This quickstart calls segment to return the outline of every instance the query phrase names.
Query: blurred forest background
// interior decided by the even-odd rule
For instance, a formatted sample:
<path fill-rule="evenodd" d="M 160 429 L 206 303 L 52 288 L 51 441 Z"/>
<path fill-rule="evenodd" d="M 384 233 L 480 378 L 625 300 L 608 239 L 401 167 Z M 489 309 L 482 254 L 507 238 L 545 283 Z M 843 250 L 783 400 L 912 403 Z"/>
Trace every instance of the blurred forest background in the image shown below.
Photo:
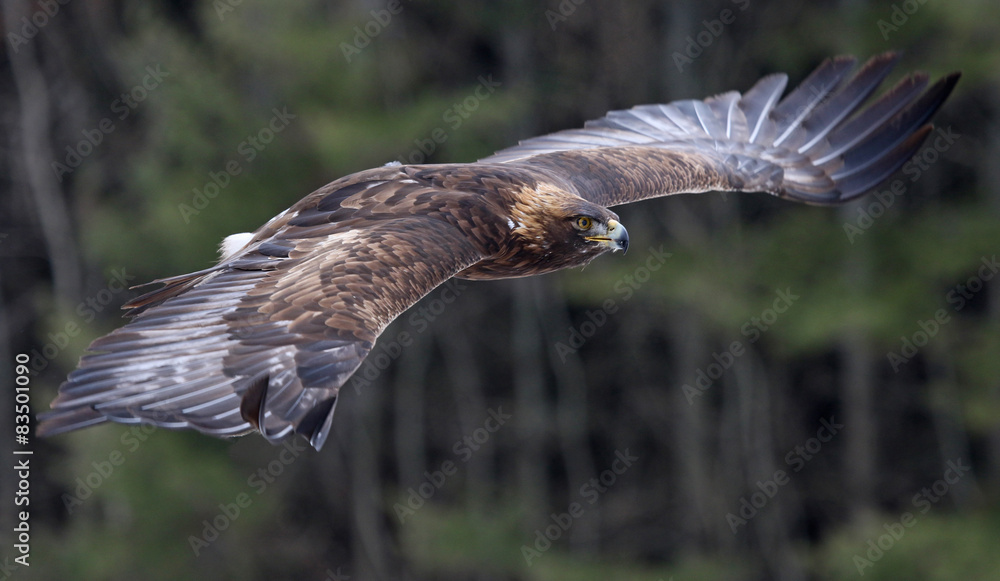
<path fill-rule="evenodd" d="M 1000 205 L 1000 3 L 849 0 L 807 3 L 788 0 L 463 2 L 188 0 L 165 1 L 3 0 L 4 43 L 0 75 L 0 257 L 0 378 L 12 386 L 16 353 L 31 356 L 33 410 L 43 411 L 90 341 L 122 324 L 119 306 L 138 292 L 123 287 L 208 267 L 223 236 L 253 229 L 312 190 L 348 173 L 387 163 L 473 161 L 529 136 L 577 126 L 612 109 L 747 89 L 763 74 L 787 71 L 794 86 L 827 55 L 906 52 L 886 87 L 912 70 L 965 73 L 919 158 L 871 195 L 845 208 L 812 208 L 754 194 L 679 196 L 618 209 L 633 239 L 631 252 L 542 278 L 444 286 L 392 324 L 362 370 L 370 385 L 345 388 L 325 450 L 271 446 L 257 436 L 223 442 L 193 433 L 110 425 L 32 443 L 30 568 L 14 563 L 13 396 L 0 397 L 5 469 L 0 470 L 0 579 L 352 579 L 655 580 L 1000 579 L 1000 284 L 996 282 Z"/>

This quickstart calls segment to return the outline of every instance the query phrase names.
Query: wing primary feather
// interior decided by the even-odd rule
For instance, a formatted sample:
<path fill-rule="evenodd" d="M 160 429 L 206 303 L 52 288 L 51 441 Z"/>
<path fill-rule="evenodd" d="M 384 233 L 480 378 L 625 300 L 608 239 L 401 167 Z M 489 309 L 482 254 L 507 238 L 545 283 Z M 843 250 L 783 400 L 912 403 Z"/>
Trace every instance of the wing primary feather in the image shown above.
<path fill-rule="evenodd" d="M 854 117 L 836 128 L 829 134 L 828 139 L 830 150 L 813 161 L 817 165 L 823 165 L 841 156 L 885 124 L 924 90 L 928 82 L 928 75 L 921 73 L 915 73 L 901 80 L 898 84 L 881 96 L 871 105 Z"/>
<path fill-rule="evenodd" d="M 852 57 L 838 57 L 833 59 L 827 59 L 794 90 L 773 109 L 772 116 L 778 125 L 781 132 L 771 145 L 776 148 L 781 145 L 801 124 L 813 111 L 816 106 L 827 98 L 831 91 L 835 89 L 854 66 L 857 60 Z"/>
<path fill-rule="evenodd" d="M 857 110 L 860 105 L 865 102 L 891 71 L 901 56 L 899 53 L 886 53 L 867 62 L 859 71 L 837 94 L 818 106 L 804 124 L 816 126 L 808 131 L 813 137 L 797 149 L 798 153 L 805 153 L 818 144 L 847 117 Z"/>
<path fill-rule="evenodd" d="M 264 373 L 251 381 L 243 395 L 239 408 L 241 417 L 252 425 L 256 430 L 260 431 L 262 426 L 262 420 L 265 400 L 269 382 L 269 375 Z"/>
<path fill-rule="evenodd" d="M 311 445 L 317 450 L 321 449 L 327 439 L 330 429 L 338 397 L 334 396 L 322 402 L 321 402 L 308 411 L 296 427 L 296 432 L 306 437 Z"/>
<path fill-rule="evenodd" d="M 952 91 L 958 80 L 958 74 L 947 76 L 936 83 L 915 101 L 874 132 L 863 142 L 844 154 L 844 167 L 831 176 L 836 180 L 843 179 L 861 171 L 880 160 L 888 152 L 907 139 L 932 116 Z"/>
<path fill-rule="evenodd" d="M 748 91 L 744 95 L 740 101 L 739 106 L 747 119 L 748 125 L 752 123 L 748 143 L 755 143 L 773 108 L 780 98 L 787 84 L 788 78 L 786 74 L 772 74 L 761 79 Z"/>
<path fill-rule="evenodd" d="M 879 184 L 893 173 L 915 154 L 933 128 L 929 123 L 916 131 L 891 151 L 881 155 L 877 163 L 871 164 L 862 172 L 855 173 L 850 176 L 838 180 L 838 186 L 841 191 L 840 201 L 845 202 L 862 195 L 871 188 Z"/>

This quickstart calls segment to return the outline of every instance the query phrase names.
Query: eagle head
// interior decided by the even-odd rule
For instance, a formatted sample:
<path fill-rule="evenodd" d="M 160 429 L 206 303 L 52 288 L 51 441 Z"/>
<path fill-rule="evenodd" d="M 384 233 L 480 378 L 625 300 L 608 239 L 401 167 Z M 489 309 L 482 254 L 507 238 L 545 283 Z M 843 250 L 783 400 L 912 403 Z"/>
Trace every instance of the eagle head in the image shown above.
<path fill-rule="evenodd" d="M 617 215 L 602 207 L 591 204 L 584 206 L 577 206 L 549 217 L 546 223 L 550 248 L 554 247 L 561 252 L 586 255 L 592 258 L 609 250 L 613 252 L 618 250 L 627 251 L 629 240 L 627 229 L 618 221 Z"/>
<path fill-rule="evenodd" d="M 528 271 L 533 274 L 584 265 L 607 251 L 627 250 L 629 241 L 627 230 L 618 220 L 618 216 L 601 205 L 595 204 L 567 191 L 544 187 L 525 188 L 509 207 L 507 223 L 515 252 L 504 261 L 509 267 L 518 267 L 521 277 Z"/>

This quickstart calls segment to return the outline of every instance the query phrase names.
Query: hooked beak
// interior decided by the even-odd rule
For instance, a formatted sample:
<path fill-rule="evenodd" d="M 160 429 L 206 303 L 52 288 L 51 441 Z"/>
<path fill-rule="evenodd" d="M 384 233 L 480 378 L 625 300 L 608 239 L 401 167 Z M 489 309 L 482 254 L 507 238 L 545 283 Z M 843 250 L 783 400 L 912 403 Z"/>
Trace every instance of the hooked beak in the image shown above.
<path fill-rule="evenodd" d="M 607 246 L 613 251 L 621 250 L 626 253 L 629 243 L 629 238 L 628 233 L 624 226 L 616 220 L 612 219 L 608 221 L 606 235 L 602 236 L 591 236 L 584 238 L 587 240 L 601 243 Z"/>

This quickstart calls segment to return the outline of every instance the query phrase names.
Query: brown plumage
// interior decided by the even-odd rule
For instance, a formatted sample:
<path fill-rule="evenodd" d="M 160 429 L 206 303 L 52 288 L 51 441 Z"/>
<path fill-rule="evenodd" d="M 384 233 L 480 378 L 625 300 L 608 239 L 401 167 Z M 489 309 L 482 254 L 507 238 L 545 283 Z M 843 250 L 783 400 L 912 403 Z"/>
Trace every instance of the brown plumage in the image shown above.
<path fill-rule="evenodd" d="M 787 80 L 783 74 L 765 77 L 743 95 L 733 91 L 701 101 L 682 101 L 613 112 L 583 127 L 531 139 L 473 164 L 391 165 L 350 175 L 315 191 L 256 231 L 209 269 L 160 281 L 164 286 L 125 305 L 133 321 L 94 342 L 60 389 L 50 411 L 40 415 L 39 434 L 51 435 L 110 420 L 127 423 L 144 422 L 227 437 L 257 430 L 273 442 L 299 432 L 318 450 L 328 435 L 338 391 L 358 367 L 386 325 L 438 285 L 453 277 L 488 279 L 527 276 L 585 264 L 606 251 L 627 248 L 628 234 L 607 207 L 670 194 L 712 191 L 759 191 L 810 204 L 831 205 L 858 197 L 893 173 L 914 154 L 932 127 L 927 122 L 953 89 L 959 74 L 949 75 L 929 88 L 926 74 L 911 74 L 866 107 L 861 107 L 898 61 L 894 53 L 873 58 L 848 79 L 854 58 L 828 59 L 794 91 L 778 102 Z"/>

